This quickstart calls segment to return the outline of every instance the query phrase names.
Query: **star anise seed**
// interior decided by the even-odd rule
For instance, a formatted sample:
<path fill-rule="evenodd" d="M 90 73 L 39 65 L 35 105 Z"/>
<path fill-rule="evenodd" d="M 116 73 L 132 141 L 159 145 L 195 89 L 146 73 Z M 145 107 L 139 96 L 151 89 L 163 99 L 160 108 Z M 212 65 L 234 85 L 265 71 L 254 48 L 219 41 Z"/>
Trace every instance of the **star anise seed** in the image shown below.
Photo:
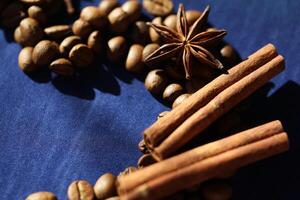
<path fill-rule="evenodd" d="M 146 58 L 145 61 L 148 64 L 158 63 L 175 57 L 179 57 L 182 61 L 186 76 L 186 79 L 190 79 L 192 75 L 191 72 L 192 59 L 193 57 L 203 64 L 216 69 L 223 69 L 222 63 L 217 59 L 207 49 L 207 47 L 210 47 L 220 41 L 226 34 L 226 30 L 213 30 L 207 31 L 203 30 L 208 18 L 210 8 L 208 5 L 205 10 L 200 17 L 196 20 L 194 24 L 189 28 L 186 17 L 186 13 L 183 5 L 180 4 L 177 14 L 177 32 L 171 29 L 166 26 L 148 23 L 164 40 L 166 43 Z"/>

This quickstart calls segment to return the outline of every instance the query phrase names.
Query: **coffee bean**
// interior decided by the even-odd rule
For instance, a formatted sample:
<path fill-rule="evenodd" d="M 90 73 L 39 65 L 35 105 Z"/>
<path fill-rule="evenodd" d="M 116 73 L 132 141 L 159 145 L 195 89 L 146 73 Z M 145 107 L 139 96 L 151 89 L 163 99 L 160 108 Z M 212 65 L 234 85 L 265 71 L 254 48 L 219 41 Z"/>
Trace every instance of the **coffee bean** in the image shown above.
<path fill-rule="evenodd" d="M 224 181 L 214 180 L 216 181 L 211 181 L 203 185 L 202 189 L 202 193 L 205 200 L 227 200 L 231 199 L 232 195 L 232 188 L 229 184 Z"/>
<path fill-rule="evenodd" d="M 105 200 L 120 200 L 120 197 L 116 196 L 114 197 L 108 198 Z"/>
<path fill-rule="evenodd" d="M 80 18 L 85 21 L 92 25 L 93 26 L 97 29 L 100 29 L 106 26 L 107 22 L 106 14 L 105 16 L 103 13 L 97 8 L 99 7 L 91 6 L 87 6 L 81 11 Z"/>
<path fill-rule="evenodd" d="M 130 27 L 129 36 L 133 43 L 137 44 L 141 44 L 143 45 L 149 43 L 150 38 L 149 33 L 149 26 L 145 23 L 147 22 L 141 21 L 137 21 Z"/>
<path fill-rule="evenodd" d="M 120 7 L 118 7 L 111 11 L 112 12 L 108 15 L 109 25 L 110 31 L 116 34 L 118 34 L 126 32 L 128 28 L 130 22 L 129 15 Z"/>
<path fill-rule="evenodd" d="M 142 60 L 142 55 L 143 49 L 144 47 L 138 44 L 135 44 L 130 47 L 126 61 L 125 68 L 126 66 L 126 70 L 131 72 L 136 73 L 142 72 L 145 68 L 145 66 Z"/>
<path fill-rule="evenodd" d="M 61 42 L 61 43 L 59 47 L 59 50 L 61 54 L 65 57 L 68 57 L 70 50 L 76 45 L 80 43 L 81 43 L 81 41 L 80 37 L 76 36 L 70 36 L 66 38 Z"/>
<path fill-rule="evenodd" d="M 191 94 L 183 94 L 178 97 L 176 99 L 173 103 L 172 105 L 172 109 L 173 109 L 185 101 L 190 95 Z"/>
<path fill-rule="evenodd" d="M 26 42 L 23 36 L 22 35 L 21 30 L 20 32 L 20 27 L 17 27 L 15 30 L 14 35 L 14 39 L 15 41 L 23 46 L 27 46 L 25 44 Z"/>
<path fill-rule="evenodd" d="M 180 81 L 185 79 L 185 74 L 183 70 L 184 69 L 179 68 L 178 66 L 174 66 L 175 64 L 174 65 L 170 64 L 168 64 L 165 68 L 165 70 L 168 76 L 173 79 L 176 80 Z"/>
<path fill-rule="evenodd" d="M 152 43 L 148 44 L 148 45 L 144 47 L 143 54 L 143 61 L 150 55 L 160 47 L 158 44 L 154 43 Z"/>
<path fill-rule="evenodd" d="M 24 18 L 20 23 L 19 28 L 20 26 L 20 31 L 23 43 L 23 45 L 28 46 L 33 46 L 37 44 L 43 37 L 43 31 L 38 22 L 38 21 L 32 18 Z"/>
<path fill-rule="evenodd" d="M 227 65 L 232 66 L 238 63 L 239 61 L 239 56 L 235 49 L 230 45 L 225 45 L 220 51 L 221 57 L 222 55 L 222 59 L 225 63 L 226 62 Z"/>
<path fill-rule="evenodd" d="M 207 84 L 207 81 L 205 81 L 201 79 L 190 79 L 192 80 L 187 80 L 185 84 L 185 88 L 188 93 L 191 94 L 192 94 L 196 92 Z"/>
<path fill-rule="evenodd" d="M 71 62 L 68 60 L 64 58 L 60 58 L 54 61 L 50 64 L 49 69 L 59 75 L 66 76 L 71 76 L 73 75 L 75 71 L 73 66 Z"/>
<path fill-rule="evenodd" d="M 116 178 L 113 174 L 109 173 L 107 173 L 103 175 L 97 180 L 95 186 L 94 184 L 94 188 L 95 194 L 98 200 L 103 200 L 108 198 L 113 197 L 117 195 L 116 190 Z"/>
<path fill-rule="evenodd" d="M 180 84 L 174 83 L 169 85 L 168 85 L 164 91 L 163 94 L 163 99 L 166 100 L 170 102 L 172 102 L 178 97 L 182 94 L 184 93 L 184 89 Z"/>
<path fill-rule="evenodd" d="M 102 0 L 101 2 L 100 0 L 99 6 L 98 6 L 101 13 L 103 13 L 103 15 L 107 15 L 115 8 L 119 5 L 118 0 Z"/>
<path fill-rule="evenodd" d="M 32 18 L 36 20 L 41 24 L 46 24 L 47 20 L 47 17 L 44 11 L 41 7 L 37 6 L 31 6 L 30 8 L 29 6 L 27 13 L 28 11 L 28 15 L 31 19 Z"/>
<path fill-rule="evenodd" d="M 151 71 L 150 71 L 147 76 L 145 80 L 145 86 L 147 90 L 154 94 L 161 94 L 164 90 L 166 87 L 168 83 L 168 78 L 164 70 L 160 69 L 155 70 Z"/>
<path fill-rule="evenodd" d="M 145 154 L 149 153 L 149 151 L 145 143 L 144 139 L 143 139 L 139 142 L 138 146 L 140 151 Z"/>
<path fill-rule="evenodd" d="M 27 197 L 25 200 L 57 200 L 57 198 L 54 193 L 50 192 L 42 191 L 41 192 L 37 192 L 33 193 L 28 196 Z"/>
<path fill-rule="evenodd" d="M 139 168 L 146 167 L 153 164 L 157 162 L 151 155 L 152 154 L 146 154 L 142 156 L 141 156 L 138 161 L 138 164 L 137 164 Z"/>
<path fill-rule="evenodd" d="M 53 60 L 57 58 L 59 54 L 58 45 L 58 44 L 52 41 L 46 40 L 44 40 L 40 42 L 34 47 L 32 57 L 34 63 L 39 66 L 48 66 Z"/>
<path fill-rule="evenodd" d="M 129 15 L 129 19 L 130 23 L 132 23 L 139 19 L 139 18 L 141 14 L 142 8 L 141 4 L 137 1 L 133 0 L 134 1 L 126 1 L 122 6 L 123 11 L 125 12 Z"/>
<path fill-rule="evenodd" d="M 91 49 L 97 54 L 101 54 L 103 51 L 105 47 L 104 46 L 104 38 L 103 34 L 99 31 L 96 31 L 92 32 L 88 38 L 87 42 L 87 46 Z"/>
<path fill-rule="evenodd" d="M 124 171 L 120 172 L 120 175 L 119 173 L 118 177 L 121 176 L 127 175 L 132 173 L 138 170 L 138 168 L 131 166 L 129 167 L 127 167 Z"/>
<path fill-rule="evenodd" d="M 164 21 L 163 23 L 168 27 L 171 29 L 176 31 L 177 30 L 176 28 L 177 20 L 177 16 L 174 14 L 170 14 L 172 15 L 167 16 Z"/>
<path fill-rule="evenodd" d="M 150 38 L 153 43 L 158 43 L 158 44 L 162 42 L 162 38 L 161 37 L 153 28 L 149 28 L 149 32 Z M 157 17 L 153 19 L 152 22 L 154 24 L 163 25 L 162 19 L 161 17 Z"/>
<path fill-rule="evenodd" d="M 33 62 L 32 57 L 33 47 L 25 47 L 20 51 L 18 59 L 18 62 L 20 69 L 26 73 L 29 73 L 34 71 L 38 69 L 38 68 Z"/>
<path fill-rule="evenodd" d="M 187 12 L 186 10 L 186 15 L 187 21 L 189 26 L 192 26 L 194 23 L 202 14 L 200 11 L 194 10 L 188 10 Z"/>
<path fill-rule="evenodd" d="M 73 24 L 72 29 L 72 30 L 74 34 L 83 38 L 87 38 L 93 30 L 93 29 L 92 25 L 85 21 L 81 19 L 76 20 Z"/>
<path fill-rule="evenodd" d="M 81 68 L 89 66 L 93 61 L 94 60 L 94 56 L 92 50 L 88 48 L 88 46 L 84 44 L 77 44 L 70 50 L 69 54 L 69 58 L 74 65 Z"/>
<path fill-rule="evenodd" d="M 158 120 L 162 118 L 167 114 L 171 112 L 169 111 L 165 111 L 161 112 L 158 116 L 157 119 Z"/>
<path fill-rule="evenodd" d="M 68 192 L 67 192 L 69 200 L 94 200 L 95 197 L 92 185 L 87 181 L 83 180 L 79 180 L 77 181 L 73 181 L 68 188 Z"/>
<path fill-rule="evenodd" d="M 118 36 L 109 40 L 108 43 L 107 56 L 110 61 L 114 62 L 118 62 L 122 60 L 126 54 L 127 48 L 127 46 L 125 38 L 122 36 Z"/>
<path fill-rule="evenodd" d="M 173 5 L 174 7 L 172 0 L 143 0 L 143 6 L 146 11 L 151 14 L 157 16 L 165 16 L 169 14 L 173 9 Z"/>
<path fill-rule="evenodd" d="M 184 192 L 178 192 L 165 198 L 167 200 L 188 200 Z M 201 200 L 200 198 L 199 200 Z"/>
<path fill-rule="evenodd" d="M 23 3 L 29 5 L 45 5 L 47 1 L 45 0 L 19 0 Z"/>
<path fill-rule="evenodd" d="M 71 26 L 67 25 L 54 25 L 56 26 L 52 26 L 44 29 L 45 34 L 51 39 L 55 40 L 59 40 L 63 39 L 71 34 L 72 32 Z"/>

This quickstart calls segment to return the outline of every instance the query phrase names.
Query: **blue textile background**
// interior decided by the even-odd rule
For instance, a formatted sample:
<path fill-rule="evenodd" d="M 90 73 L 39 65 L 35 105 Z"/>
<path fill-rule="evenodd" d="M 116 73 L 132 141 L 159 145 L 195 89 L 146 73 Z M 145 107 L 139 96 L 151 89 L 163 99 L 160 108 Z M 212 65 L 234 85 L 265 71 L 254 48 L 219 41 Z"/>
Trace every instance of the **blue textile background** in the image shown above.
<path fill-rule="evenodd" d="M 31 78 L 25 75 L 18 69 L 17 58 L 20 47 L 12 41 L 10 36 L 1 29 L 0 34 L 0 186 L 0 199 L 24 199 L 29 194 L 36 191 L 45 190 L 55 192 L 60 199 L 66 199 L 66 190 L 70 182 L 76 179 L 86 179 L 93 183 L 102 173 L 111 172 L 117 174 L 126 167 L 130 165 L 135 165 L 140 154 L 136 146 L 141 138 L 140 132 L 152 123 L 160 112 L 167 109 L 144 89 L 143 83 L 136 79 L 131 75 L 118 67 L 99 70 L 97 81 L 66 81 L 56 78 L 43 77 L 43 79 Z M 265 101 L 257 104 L 257 114 L 273 119 L 280 119 L 284 122 L 291 141 L 291 149 L 289 153 L 272 158 L 241 170 L 234 178 L 234 199 L 299 199 L 299 190 L 300 180 L 299 163 L 300 159 L 297 154 L 300 142 L 299 138 L 300 100 L 300 14 L 300 0 L 228 0 L 224 1 L 204 0 L 175 0 L 177 7 L 179 2 L 184 2 L 187 9 L 203 9 L 208 3 L 213 7 L 209 20 L 214 26 L 227 29 L 228 33 L 226 40 L 232 44 L 244 58 L 264 45 L 270 42 L 275 44 L 281 54 L 285 55 L 287 67 L 285 72 L 273 80 L 274 86 Z M 81 7 L 99 3 L 95 1 L 82 1 Z"/>

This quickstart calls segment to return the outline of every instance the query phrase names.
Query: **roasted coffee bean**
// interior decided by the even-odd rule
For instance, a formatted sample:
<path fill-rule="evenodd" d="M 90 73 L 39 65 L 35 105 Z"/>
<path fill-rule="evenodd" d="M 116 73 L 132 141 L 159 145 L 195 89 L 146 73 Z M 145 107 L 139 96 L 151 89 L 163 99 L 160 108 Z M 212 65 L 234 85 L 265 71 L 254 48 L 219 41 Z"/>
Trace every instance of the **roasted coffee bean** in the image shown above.
<path fill-rule="evenodd" d="M 160 69 L 155 70 L 151 71 L 150 71 L 147 76 L 145 80 L 145 86 L 147 90 L 154 94 L 162 94 L 162 93 L 166 87 L 168 83 L 168 78 L 164 70 Z"/>
<path fill-rule="evenodd" d="M 29 5 L 44 5 L 48 2 L 45 0 L 20 0 L 21 2 Z"/>
<path fill-rule="evenodd" d="M 28 11 L 28 16 L 36 20 L 41 24 L 46 24 L 47 20 L 47 17 L 44 11 L 41 7 L 37 6 L 31 6 L 30 8 L 29 6 L 27 13 Z"/>
<path fill-rule="evenodd" d="M 178 97 L 182 94 L 184 93 L 184 89 L 181 85 L 177 83 L 173 83 L 173 84 L 168 85 L 164 91 L 163 94 L 163 99 L 168 101 L 171 102 L 172 102 Z"/>
<path fill-rule="evenodd" d="M 22 35 L 21 30 L 20 32 L 20 27 L 17 27 L 15 30 L 14 35 L 14 39 L 15 41 L 23 46 L 25 46 L 26 41 L 25 40 L 25 39 Z"/>
<path fill-rule="evenodd" d="M 66 57 L 68 57 L 70 50 L 76 45 L 82 42 L 81 41 L 81 40 L 79 36 L 70 36 L 66 38 L 61 42 L 61 43 L 59 47 L 59 50 L 62 55 Z"/>
<path fill-rule="evenodd" d="M 106 26 L 107 22 L 107 18 L 98 8 L 98 7 L 91 6 L 87 6 L 81 11 L 80 18 L 85 21 L 87 22 L 97 29 L 100 29 Z"/>
<path fill-rule="evenodd" d="M 178 192 L 165 198 L 163 199 L 166 200 L 188 200 L 188 198 L 185 194 L 184 192 Z M 200 198 L 199 200 L 201 200 Z"/>
<path fill-rule="evenodd" d="M 120 197 L 116 196 L 115 197 L 111 197 L 106 199 L 107 200 L 120 200 Z"/>
<path fill-rule="evenodd" d="M 0 24 L 7 28 L 8 28 L 12 29 L 17 27 L 22 19 L 26 17 L 26 13 L 23 6 L 20 2 L 16 1 L 15 1 L 11 3 L 10 3 L 4 8 L 0 14 Z"/>
<path fill-rule="evenodd" d="M 142 60 L 142 54 L 144 47 L 138 44 L 135 44 L 130 47 L 126 61 L 125 68 L 126 66 L 126 70 L 131 72 L 136 73 L 142 72 L 145 68 L 144 62 Z"/>
<path fill-rule="evenodd" d="M 144 47 L 143 54 L 143 61 L 150 55 L 160 47 L 159 45 L 155 43 L 151 43 Z"/>
<path fill-rule="evenodd" d="M 112 12 L 108 15 L 109 25 L 110 31 L 116 34 L 118 34 L 126 32 L 129 26 L 130 21 L 129 16 L 121 7 L 118 7 L 111 11 Z"/>
<path fill-rule="evenodd" d="M 32 57 L 34 63 L 39 66 L 48 66 L 52 61 L 58 57 L 59 53 L 58 44 L 52 41 L 46 40 L 44 40 L 40 42 L 34 47 Z"/>
<path fill-rule="evenodd" d="M 230 45 L 225 45 L 220 51 L 220 53 L 222 57 L 222 58 L 227 64 L 231 66 L 238 63 L 239 61 L 239 56 L 235 49 Z"/>
<path fill-rule="evenodd" d="M 129 19 L 130 23 L 132 23 L 139 19 L 139 18 L 141 14 L 142 8 L 141 4 L 137 1 L 133 0 L 135 1 L 126 1 L 122 6 L 123 11 L 124 11 L 129 15 Z"/>
<path fill-rule="evenodd" d="M 120 172 L 120 175 L 119 173 L 118 177 L 121 176 L 127 175 L 134 172 L 138 170 L 138 168 L 131 166 L 129 167 L 127 167 L 124 171 Z"/>
<path fill-rule="evenodd" d="M 138 146 L 140 151 L 145 154 L 149 153 L 149 151 L 146 145 L 144 140 L 143 139 L 139 142 Z"/>
<path fill-rule="evenodd" d="M 54 25 L 56 26 L 52 26 L 44 29 L 45 34 L 51 39 L 56 40 L 61 40 L 70 35 L 72 32 L 71 26 L 67 25 Z"/>
<path fill-rule="evenodd" d="M 145 23 L 147 22 L 141 21 L 137 21 L 130 27 L 129 36 L 133 43 L 140 44 L 145 45 L 143 44 L 148 44 L 150 39 L 149 32 L 149 26 Z"/>
<path fill-rule="evenodd" d="M 157 120 L 161 119 L 162 118 L 171 111 L 164 111 L 162 112 L 158 115 Z"/>
<path fill-rule="evenodd" d="M 201 79 L 190 79 L 192 80 L 187 80 L 185 84 L 185 88 L 188 93 L 191 94 L 192 94 L 196 92 L 207 84 L 207 81 L 205 81 Z"/>
<path fill-rule="evenodd" d="M 122 36 L 118 36 L 109 40 L 108 43 L 107 56 L 110 61 L 114 62 L 118 62 L 122 60 L 126 54 L 127 48 L 127 46 L 125 38 Z"/>
<path fill-rule="evenodd" d="M 68 199 L 71 200 L 94 200 L 95 197 L 92 185 L 87 181 L 83 180 L 79 180 L 77 181 L 73 181 L 68 188 L 67 195 L 68 193 Z"/>
<path fill-rule="evenodd" d="M 100 200 L 104 200 L 108 198 L 113 197 L 117 195 L 116 188 L 116 178 L 113 174 L 109 173 L 105 173 L 107 174 L 102 175 L 96 182 L 94 186 L 94 191 L 97 199 Z"/>
<path fill-rule="evenodd" d="M 41 192 L 37 192 L 33 193 L 28 196 L 27 197 L 25 200 L 57 200 L 57 198 L 54 193 L 50 192 L 42 191 Z"/>
<path fill-rule="evenodd" d="M 232 187 L 225 181 L 214 180 L 216 181 L 211 181 L 203 185 L 202 190 L 202 194 L 205 200 L 227 200 L 231 199 L 232 195 Z"/>
<path fill-rule="evenodd" d="M 54 61 L 50 64 L 49 69 L 59 75 L 66 76 L 71 76 L 73 75 L 75 71 L 73 66 L 71 62 L 68 60 L 64 58 L 60 58 Z"/>
<path fill-rule="evenodd" d="M 165 70 L 168 76 L 173 79 L 176 80 L 180 81 L 185 79 L 185 74 L 183 70 L 183 69 L 180 68 L 176 66 L 175 67 L 171 65 L 167 65 L 165 68 Z"/>
<path fill-rule="evenodd" d="M 173 109 L 185 101 L 190 95 L 191 94 L 183 94 L 178 97 L 176 99 L 173 103 L 172 106 Z"/>
<path fill-rule="evenodd" d="M 93 61 L 94 60 L 94 56 L 92 51 L 87 45 L 83 44 L 77 44 L 70 50 L 69 54 L 69 58 L 74 65 L 81 68 L 89 66 Z"/>
<path fill-rule="evenodd" d="M 32 18 L 26 18 L 21 21 L 19 26 L 20 28 L 20 36 L 22 37 L 23 45 L 28 46 L 33 46 L 37 44 L 43 37 L 43 31 L 38 22 L 38 21 Z"/>
<path fill-rule="evenodd" d="M 87 38 L 93 30 L 93 29 L 92 25 L 85 21 L 81 19 L 76 20 L 73 24 L 72 29 L 72 30 L 74 34 L 83 38 Z"/>
<path fill-rule="evenodd" d="M 153 164 L 157 162 L 151 155 L 152 154 L 146 154 L 144 155 L 139 158 L 137 166 L 140 168 L 145 167 L 146 167 Z"/>
<path fill-rule="evenodd" d="M 118 7 L 119 3 L 118 4 L 118 0 L 102 0 L 101 2 L 100 0 L 99 7 L 98 5 L 100 12 L 104 15 L 108 15 L 114 8 Z"/>
<path fill-rule="evenodd" d="M 187 21 L 189 26 L 192 26 L 194 23 L 202 14 L 200 11 L 194 10 L 188 10 L 187 12 L 186 10 L 186 15 Z"/>
<path fill-rule="evenodd" d="M 88 38 L 87 42 L 87 46 L 91 49 L 97 54 L 101 54 L 103 52 L 104 48 L 104 39 L 103 34 L 99 31 L 95 31 L 93 32 L 92 32 Z"/>
<path fill-rule="evenodd" d="M 146 11 L 151 14 L 157 16 L 165 16 L 169 14 L 173 9 L 173 5 L 174 7 L 172 0 L 143 0 L 143 6 Z"/>
<path fill-rule="evenodd" d="M 165 25 L 171 29 L 176 31 L 177 30 L 176 28 L 177 20 L 177 16 L 174 14 L 170 14 L 172 15 L 167 16 L 164 21 L 163 24 L 164 22 L 164 26 Z"/>
<path fill-rule="evenodd" d="M 151 41 L 154 43 L 160 43 L 162 42 L 162 38 L 161 37 L 154 29 L 150 27 L 149 29 L 149 33 Z M 161 17 L 157 17 L 153 19 L 152 22 L 154 24 L 163 25 L 162 19 Z"/>
<path fill-rule="evenodd" d="M 18 62 L 20 69 L 26 73 L 29 73 L 34 71 L 38 69 L 38 68 L 33 62 L 32 57 L 33 47 L 25 47 L 20 51 L 18 59 Z"/>

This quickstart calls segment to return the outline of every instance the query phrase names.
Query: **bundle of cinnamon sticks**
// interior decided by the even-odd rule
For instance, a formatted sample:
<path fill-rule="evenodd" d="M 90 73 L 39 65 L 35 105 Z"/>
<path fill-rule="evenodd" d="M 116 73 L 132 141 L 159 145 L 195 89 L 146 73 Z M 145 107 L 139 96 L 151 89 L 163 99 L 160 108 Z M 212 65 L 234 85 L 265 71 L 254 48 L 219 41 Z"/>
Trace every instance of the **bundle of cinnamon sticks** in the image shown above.
<path fill-rule="evenodd" d="M 269 123 L 256 127 L 218 141 L 207 144 L 170 158 L 134 172 L 131 174 L 119 177 L 117 184 L 121 200 L 153 200 L 160 199 L 176 192 L 186 189 L 210 179 L 232 172 L 241 167 L 285 151 L 289 149 L 288 139 L 287 135 L 284 131 L 280 121 L 274 121 Z"/>
<path fill-rule="evenodd" d="M 199 134 L 219 118 L 262 86 L 275 76 L 284 70 L 284 58 L 277 53 L 276 49 L 272 44 L 268 44 L 250 56 L 244 61 L 230 69 L 227 74 L 223 74 L 192 95 L 184 102 L 144 131 L 144 140 L 152 155 L 158 161 L 165 159 L 177 153 L 179 149 Z"/>

